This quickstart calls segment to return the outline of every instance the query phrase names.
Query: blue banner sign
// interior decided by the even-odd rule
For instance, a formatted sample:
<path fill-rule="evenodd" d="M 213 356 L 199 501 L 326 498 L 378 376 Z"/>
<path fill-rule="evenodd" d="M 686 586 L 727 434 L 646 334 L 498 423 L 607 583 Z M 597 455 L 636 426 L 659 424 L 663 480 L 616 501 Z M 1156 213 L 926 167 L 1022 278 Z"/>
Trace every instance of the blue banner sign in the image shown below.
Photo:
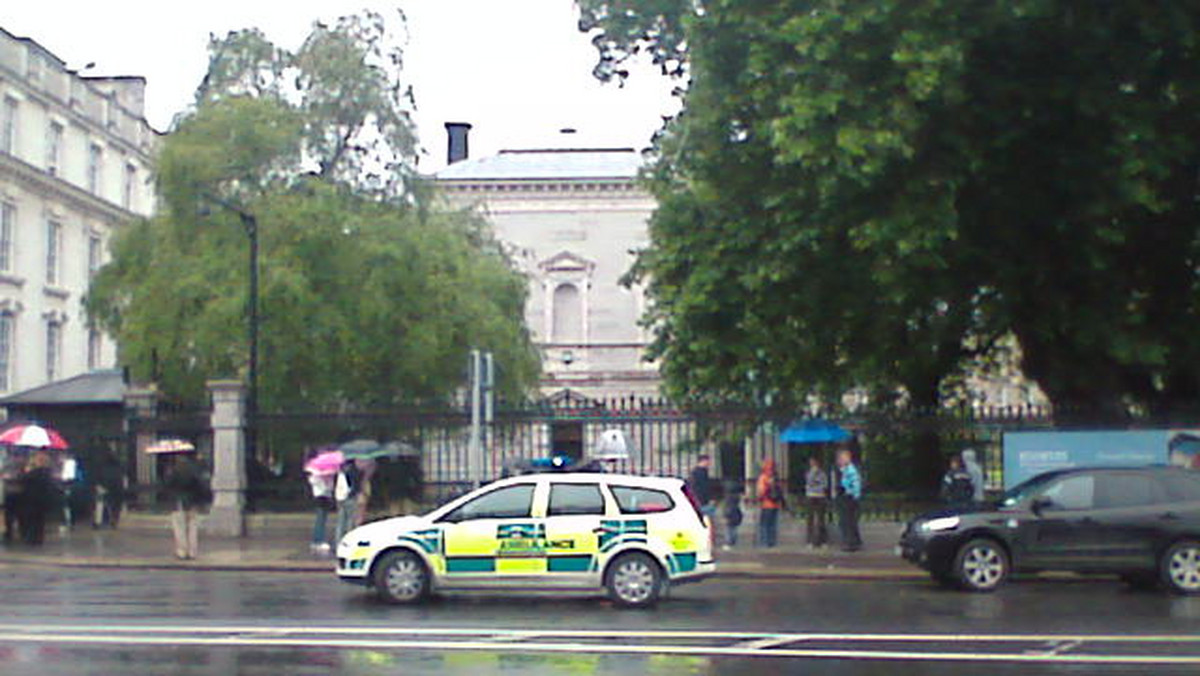
<path fill-rule="evenodd" d="M 1004 484 L 1006 489 L 1045 471 L 1072 467 L 1133 466 L 1172 464 L 1200 470 L 1200 429 L 1169 429 L 1171 430 L 1069 431 L 1008 432 L 1004 434 Z"/>

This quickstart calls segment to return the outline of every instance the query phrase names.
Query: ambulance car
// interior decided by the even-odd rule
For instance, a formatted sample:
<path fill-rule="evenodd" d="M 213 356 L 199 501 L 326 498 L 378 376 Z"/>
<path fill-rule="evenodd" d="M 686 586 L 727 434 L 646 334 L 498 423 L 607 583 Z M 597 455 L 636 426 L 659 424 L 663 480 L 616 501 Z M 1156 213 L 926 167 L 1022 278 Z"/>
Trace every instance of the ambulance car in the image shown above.
<path fill-rule="evenodd" d="M 546 473 L 505 478 L 454 500 L 426 515 L 397 517 L 366 524 L 346 534 L 337 547 L 337 574 L 342 580 L 372 587 L 381 598 L 394 603 L 416 603 L 434 592 L 458 590 L 549 590 L 605 592 L 618 606 L 642 607 L 654 604 L 670 585 L 700 581 L 715 571 L 709 525 L 680 479 L 594 473 Z"/>

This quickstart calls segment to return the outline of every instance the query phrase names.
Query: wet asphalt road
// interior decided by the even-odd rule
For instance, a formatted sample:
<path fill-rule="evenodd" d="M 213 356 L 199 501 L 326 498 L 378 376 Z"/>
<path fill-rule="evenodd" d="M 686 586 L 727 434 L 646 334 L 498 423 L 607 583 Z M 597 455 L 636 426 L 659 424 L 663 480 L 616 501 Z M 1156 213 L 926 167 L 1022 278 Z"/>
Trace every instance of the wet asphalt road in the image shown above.
<path fill-rule="evenodd" d="M 650 611 L 621 611 L 591 597 L 451 596 L 417 608 L 396 608 L 376 602 L 363 591 L 322 575 L 291 574 L 48 569 L 0 566 L 0 674 L 164 674 L 229 675 L 426 673 L 431 674 L 739 674 L 804 672 L 838 674 L 1073 674 L 1198 673 L 1200 665 L 960 661 L 954 655 L 1132 655 L 1200 659 L 1200 599 L 1128 591 L 1116 582 L 1018 583 L 989 596 L 945 591 L 923 581 L 857 582 L 720 579 L 674 591 L 672 598 Z M 1099 637 L 1155 636 L 1152 642 L 1114 643 L 1086 640 Z"/>

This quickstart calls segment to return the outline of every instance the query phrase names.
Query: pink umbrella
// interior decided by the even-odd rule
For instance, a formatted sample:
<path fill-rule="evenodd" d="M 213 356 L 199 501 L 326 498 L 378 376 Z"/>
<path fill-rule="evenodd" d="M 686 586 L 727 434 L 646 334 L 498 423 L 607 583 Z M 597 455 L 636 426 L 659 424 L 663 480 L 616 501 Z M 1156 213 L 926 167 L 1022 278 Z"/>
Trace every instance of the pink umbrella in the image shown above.
<path fill-rule="evenodd" d="M 0 433 L 0 444 L 60 450 L 68 449 L 69 445 L 62 436 L 53 429 L 34 424 L 18 424 Z"/>
<path fill-rule="evenodd" d="M 337 473 L 344 461 L 344 457 L 342 452 L 337 450 L 330 450 L 318 454 L 305 463 L 304 468 L 306 472 L 317 475 L 332 475 Z"/>

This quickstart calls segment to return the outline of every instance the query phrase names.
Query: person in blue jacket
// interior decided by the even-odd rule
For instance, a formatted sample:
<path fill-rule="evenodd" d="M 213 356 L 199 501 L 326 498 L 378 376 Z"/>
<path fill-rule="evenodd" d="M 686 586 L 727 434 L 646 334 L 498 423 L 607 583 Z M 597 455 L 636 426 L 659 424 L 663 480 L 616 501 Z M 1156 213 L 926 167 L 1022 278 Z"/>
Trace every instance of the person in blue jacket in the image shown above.
<path fill-rule="evenodd" d="M 837 454 L 837 463 L 839 470 L 836 504 L 840 531 L 842 538 L 843 551 L 853 552 L 862 548 L 862 542 L 858 524 L 860 503 L 862 495 L 862 484 L 859 470 L 853 461 L 850 449 L 840 449 Z"/>

